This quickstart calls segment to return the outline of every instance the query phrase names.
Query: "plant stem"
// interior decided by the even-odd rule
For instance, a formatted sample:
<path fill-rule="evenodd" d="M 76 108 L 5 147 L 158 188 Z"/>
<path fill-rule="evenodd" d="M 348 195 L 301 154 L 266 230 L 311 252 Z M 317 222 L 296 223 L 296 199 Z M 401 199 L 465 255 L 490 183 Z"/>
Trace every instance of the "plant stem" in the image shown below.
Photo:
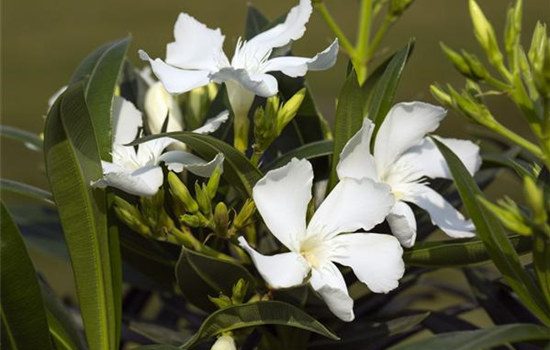
<path fill-rule="evenodd" d="M 538 146 L 519 135 L 510 130 L 495 120 L 490 121 L 492 122 L 486 123 L 481 123 L 486 127 L 496 133 L 502 135 L 521 147 L 530 152 L 541 159 L 544 155 L 542 151 Z"/>
<path fill-rule="evenodd" d="M 325 21 L 336 36 L 338 38 L 340 46 L 344 48 L 348 53 L 350 57 L 355 56 L 355 49 L 351 43 L 335 21 L 323 2 L 319 1 L 314 1 L 313 4 L 316 9 Z"/>
<path fill-rule="evenodd" d="M 368 49 L 367 54 L 367 59 L 370 60 L 377 49 L 383 38 L 391 26 L 395 21 L 395 17 L 391 17 L 387 16 L 378 31 L 375 35 Z"/>
<path fill-rule="evenodd" d="M 356 50 L 359 57 L 366 61 L 366 57 L 369 45 L 371 24 L 372 10 L 372 0 L 362 0 L 361 9 L 359 28 L 358 32 L 358 36 L 356 46 Z"/>
<path fill-rule="evenodd" d="M 261 158 L 264 152 L 262 151 L 254 151 L 254 152 L 251 158 L 251 163 L 256 166 L 258 165 Z"/>
<path fill-rule="evenodd" d="M 173 227 L 168 231 L 176 238 L 177 242 L 181 244 L 187 248 L 204 254 L 210 256 L 223 260 L 232 262 L 236 262 L 237 260 L 230 256 L 220 252 L 210 247 L 205 245 L 194 237 L 190 231 L 184 230 L 180 230 L 175 227 Z"/>

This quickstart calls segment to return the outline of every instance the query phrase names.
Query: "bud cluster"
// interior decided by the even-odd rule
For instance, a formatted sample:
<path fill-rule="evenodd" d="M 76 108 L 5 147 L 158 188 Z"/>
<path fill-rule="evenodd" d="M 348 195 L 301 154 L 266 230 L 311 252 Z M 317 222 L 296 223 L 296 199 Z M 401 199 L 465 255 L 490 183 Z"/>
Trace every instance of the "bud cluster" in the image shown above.
<path fill-rule="evenodd" d="M 241 278 L 232 288 L 232 294 L 230 297 L 222 293 L 217 297 L 209 296 L 209 300 L 216 305 L 220 309 L 235 305 L 243 304 L 248 291 L 249 284 L 245 280 Z"/>

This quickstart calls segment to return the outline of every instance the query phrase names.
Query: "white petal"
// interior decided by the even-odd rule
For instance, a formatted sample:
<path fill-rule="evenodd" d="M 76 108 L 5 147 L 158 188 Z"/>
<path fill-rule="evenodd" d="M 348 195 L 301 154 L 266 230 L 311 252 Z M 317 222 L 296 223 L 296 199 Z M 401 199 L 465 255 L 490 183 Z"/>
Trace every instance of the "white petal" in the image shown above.
<path fill-rule="evenodd" d="M 67 90 L 68 86 L 66 85 L 64 86 L 63 86 L 52 95 L 48 100 L 48 111 L 47 109 L 48 113 L 58 98 Z"/>
<path fill-rule="evenodd" d="M 163 154 L 160 158 L 160 160 L 165 162 L 168 169 L 178 173 L 185 169 L 199 176 L 206 177 L 210 177 L 216 168 L 220 167 L 223 172 L 223 164 L 224 158 L 223 154 L 219 153 L 210 161 L 206 161 L 199 157 L 188 152 L 182 151 L 170 151 Z"/>
<path fill-rule="evenodd" d="M 305 75 L 308 70 L 315 71 L 325 70 L 333 67 L 336 62 L 338 51 L 338 40 L 336 39 L 328 48 L 314 56 L 313 58 L 299 57 L 293 57 L 289 56 L 285 57 L 278 57 L 268 60 L 264 68 L 264 72 L 279 71 L 288 76 L 293 77 L 300 77 Z"/>
<path fill-rule="evenodd" d="M 215 132 L 221 125 L 222 124 L 227 121 L 229 116 L 229 112 L 226 110 L 227 111 L 223 111 L 216 116 L 205 121 L 204 125 L 192 131 L 192 132 L 200 134 L 209 134 Z"/>
<path fill-rule="evenodd" d="M 127 144 L 133 141 L 137 138 L 139 129 L 143 125 L 142 114 L 132 103 L 119 96 L 114 96 L 113 105 L 113 110 L 112 114 L 113 118 L 112 123 L 113 143 L 122 145 Z"/>
<path fill-rule="evenodd" d="M 419 172 L 428 177 L 433 178 L 441 178 L 452 179 L 450 171 L 444 158 L 431 138 L 425 137 L 420 144 L 409 149 L 403 156 L 411 165 L 417 167 Z M 472 176 L 479 170 L 482 161 L 479 152 L 479 146 L 468 140 L 451 139 L 433 136 L 452 150 L 459 158 Z"/>
<path fill-rule="evenodd" d="M 168 92 L 172 94 L 180 94 L 205 85 L 210 82 L 209 75 L 211 72 L 208 70 L 189 70 L 177 68 L 170 65 L 158 58 L 153 61 L 143 50 L 139 50 L 140 59 L 150 62 L 153 72 L 162 83 Z"/>
<path fill-rule="evenodd" d="M 154 139 L 140 144 L 138 145 L 137 156 L 138 163 L 141 165 L 158 165 L 160 161 L 160 157 L 165 148 L 179 141 L 168 137 L 162 137 L 160 138 Z"/>
<path fill-rule="evenodd" d="M 150 86 L 145 95 L 144 106 L 147 117 L 147 124 L 151 133 L 156 134 L 160 133 L 163 125 L 167 117 L 169 118 L 166 132 L 183 131 L 183 119 L 176 99 L 166 91 L 162 82 L 157 82 Z"/>
<path fill-rule="evenodd" d="M 368 178 L 376 181 L 378 179 L 374 162 L 374 159 L 370 151 L 370 146 L 372 134 L 374 130 L 374 124 L 368 119 L 364 119 L 363 126 L 345 145 L 340 155 L 340 159 L 337 168 L 338 177 L 341 179 L 348 177 L 357 179 Z"/>
<path fill-rule="evenodd" d="M 216 70 L 217 64 L 225 56 L 223 53 L 223 44 L 225 37 L 221 32 L 219 28 L 215 29 L 211 29 L 199 22 L 194 18 L 185 13 L 180 13 L 174 28 L 174 32 L 175 42 L 167 44 L 166 63 L 180 68 L 212 71 Z"/>
<path fill-rule="evenodd" d="M 390 191 L 390 187 L 384 184 L 376 183 L 371 180 L 366 178 L 359 180 L 349 178 L 345 178 L 339 182 L 315 213 L 308 226 L 307 231 L 307 235 L 322 235 L 326 237 L 330 237 L 340 233 L 353 232 L 359 229 L 368 230 L 383 221 L 390 211 L 394 203 L 394 198 Z"/>
<path fill-rule="evenodd" d="M 427 211 L 433 224 L 438 226 L 442 230 L 451 237 L 456 238 L 472 237 L 476 234 L 472 232 L 475 228 L 470 220 L 466 220 L 462 214 L 457 210 L 438 193 L 429 187 L 421 184 L 412 185 L 413 190 L 404 197 L 403 200 L 411 202 L 417 205 L 421 208 Z"/>
<path fill-rule="evenodd" d="M 313 168 L 307 160 L 298 160 L 294 158 L 285 166 L 268 172 L 253 188 L 253 198 L 257 208 L 267 226 L 274 236 L 291 251 L 298 251 L 298 245 L 300 238 L 304 236 L 306 231 L 306 215 L 308 204 L 312 197 Z"/>
<path fill-rule="evenodd" d="M 257 57 L 261 58 L 268 54 L 272 49 L 284 46 L 292 41 L 296 41 L 304 35 L 305 31 L 305 25 L 308 21 L 312 12 L 311 0 L 300 0 L 299 4 L 290 10 L 284 22 L 268 30 L 257 35 L 248 41 L 247 45 L 249 50 L 254 53 Z"/>
<path fill-rule="evenodd" d="M 419 102 L 397 103 L 390 111 L 380 127 L 375 140 L 374 153 L 378 173 L 382 176 L 387 168 L 405 152 L 410 148 L 419 144 L 427 133 L 436 130 L 446 113 L 445 109 L 430 104 Z"/>
<path fill-rule="evenodd" d="M 238 240 L 242 248 L 248 252 L 252 260 L 258 271 L 267 284 L 274 288 L 288 288 L 302 284 L 304 280 L 308 275 L 311 267 L 299 253 L 290 252 L 268 256 L 263 255 L 251 248 L 243 237 L 239 237 Z"/>
<path fill-rule="evenodd" d="M 358 279 L 367 285 L 372 292 L 379 293 L 387 293 L 397 287 L 399 279 L 403 276 L 405 268 L 402 258 L 403 250 L 398 240 L 394 237 L 390 235 L 367 233 L 356 233 L 339 235 L 333 239 L 335 245 L 339 246 L 338 252 L 337 256 L 333 258 L 334 261 L 343 265 L 351 267 Z"/>
<path fill-rule="evenodd" d="M 400 242 L 405 247 L 409 248 L 413 246 L 416 240 L 417 228 L 416 220 L 413 212 L 410 206 L 404 202 L 398 200 L 389 214 L 386 218 L 393 234 Z"/>
<path fill-rule="evenodd" d="M 103 188 L 108 186 L 116 188 L 133 195 L 144 197 L 149 197 L 155 195 L 160 187 L 163 183 L 163 174 L 162 169 L 158 166 L 147 166 L 136 170 L 118 169 L 114 167 L 104 167 L 104 174 L 103 178 L 92 183 L 93 187 Z"/>
<path fill-rule="evenodd" d="M 332 313 L 342 320 L 348 322 L 353 321 L 354 317 L 353 307 L 354 301 L 349 295 L 343 276 L 336 266 L 333 263 L 329 262 L 318 268 L 312 269 L 310 283 L 312 287 L 323 299 Z"/>
<path fill-rule="evenodd" d="M 215 82 L 219 83 L 226 82 L 231 80 L 236 82 L 245 89 L 254 93 L 255 95 L 263 97 L 270 97 L 278 93 L 278 84 L 276 79 L 272 76 L 268 74 L 250 74 L 247 70 L 238 68 L 238 69 L 231 67 L 225 67 L 211 74 L 210 79 Z"/>

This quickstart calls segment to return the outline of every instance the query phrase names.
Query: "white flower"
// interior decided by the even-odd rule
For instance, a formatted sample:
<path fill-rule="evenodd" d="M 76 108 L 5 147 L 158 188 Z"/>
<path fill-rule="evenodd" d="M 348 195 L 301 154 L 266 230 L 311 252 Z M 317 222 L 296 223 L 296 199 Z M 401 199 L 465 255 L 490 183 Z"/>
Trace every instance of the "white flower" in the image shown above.
<path fill-rule="evenodd" d="M 220 83 L 226 82 L 231 105 L 237 116 L 249 110 L 255 95 L 266 97 L 274 96 L 278 91 L 278 81 L 267 72 L 280 72 L 291 77 L 304 76 L 308 70 L 323 70 L 332 67 L 335 63 L 338 50 L 337 39 L 326 49 L 312 58 L 300 57 L 278 57 L 270 59 L 272 50 L 286 45 L 302 37 L 305 31 L 305 25 L 308 21 L 312 11 L 311 0 L 300 0 L 300 4 L 290 10 L 284 22 L 246 41 L 239 39 L 233 57 L 230 61 L 223 51 L 224 36 L 219 29 L 210 29 L 187 14 L 180 13 L 174 29 L 175 41 L 167 45 L 166 60 L 152 59 L 144 51 L 140 50 L 140 57 L 150 63 L 154 73 L 164 85 L 167 91 L 173 94 L 179 94 L 212 82 Z"/>
<path fill-rule="evenodd" d="M 326 302 L 329 308 L 336 316 L 345 321 L 354 320 L 353 301 L 348 293 L 344 278 L 335 263 L 351 267 L 358 279 L 367 285 L 371 291 L 378 293 L 387 293 L 398 286 L 398 281 L 404 273 L 404 264 L 402 258 L 402 249 L 397 239 L 390 235 L 360 232 L 352 233 L 358 230 L 368 230 L 383 221 L 395 202 L 387 185 L 373 183 L 370 179 L 343 179 L 332 191 L 315 213 L 310 222 L 306 225 L 306 211 L 312 197 L 313 170 L 309 161 L 293 159 L 288 165 L 270 172 L 254 186 L 253 195 L 256 206 L 266 225 L 273 234 L 290 252 L 269 256 L 262 255 L 251 248 L 243 237 L 238 238 L 241 246 L 247 250 L 259 272 L 267 283 L 274 288 L 289 288 L 308 281 Z"/>
<path fill-rule="evenodd" d="M 112 162 L 102 161 L 104 177 L 91 184 L 96 187 L 114 187 L 134 195 L 147 197 L 155 195 L 163 182 L 163 173 L 159 163 L 165 162 L 169 169 L 178 172 L 186 169 L 200 176 L 209 177 L 217 166 L 222 166 L 224 157 L 219 153 L 212 161 L 208 162 L 190 153 L 183 151 L 171 151 L 163 154 L 164 149 L 170 145 L 179 141 L 166 137 L 152 140 L 141 144 L 136 147 L 125 145 L 135 140 L 138 136 L 143 123 L 141 112 L 130 102 L 116 95 L 113 107 L 113 131 Z M 216 118 L 227 118 L 227 110 Z"/>
<path fill-rule="evenodd" d="M 434 225 L 436 225 L 448 235 L 456 238 L 473 237 L 474 225 L 439 194 L 424 183 L 425 178 L 441 178 L 452 179 L 449 169 L 443 157 L 431 139 L 426 134 L 435 131 L 447 113 L 443 108 L 420 102 L 398 103 L 393 107 L 380 127 L 375 139 L 373 153 L 370 152 L 371 137 L 374 126 L 367 118 L 364 122 L 362 129 L 350 139 L 342 152 L 340 162 L 337 168 L 339 178 L 369 178 L 389 185 L 396 199 L 396 203 L 387 219 L 393 233 L 405 247 L 413 247 L 416 237 L 416 221 L 412 209 L 406 202 L 410 202 L 427 211 Z M 479 169 L 481 162 L 479 147 L 470 141 L 437 137 L 458 156 L 472 175 Z"/>
<path fill-rule="evenodd" d="M 216 341 L 211 348 L 211 350 L 237 350 L 236 345 L 234 339 L 234 338 L 229 335 L 225 334 L 222 334 Z"/>

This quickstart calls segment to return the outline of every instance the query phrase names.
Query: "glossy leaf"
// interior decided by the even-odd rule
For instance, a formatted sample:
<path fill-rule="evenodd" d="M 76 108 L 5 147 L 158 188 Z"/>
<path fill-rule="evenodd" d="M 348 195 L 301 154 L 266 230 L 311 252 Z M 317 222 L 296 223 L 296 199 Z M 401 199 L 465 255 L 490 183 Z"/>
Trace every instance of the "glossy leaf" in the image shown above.
<path fill-rule="evenodd" d="M 188 341 L 191 336 L 188 331 L 178 330 L 178 331 L 166 328 L 157 324 L 145 322 L 137 322 L 131 321 L 129 324 L 129 329 L 156 343 L 166 344 L 176 346 L 178 346 Z"/>
<path fill-rule="evenodd" d="M 488 253 L 483 241 L 479 240 L 461 239 L 455 239 L 438 242 L 417 242 L 413 248 L 405 250 L 403 258 L 407 265 L 421 267 L 462 267 L 475 265 L 490 262 L 491 258 Z M 529 237 L 516 235 L 509 238 L 517 253 L 522 255 L 532 252 L 532 243 Z"/>
<path fill-rule="evenodd" d="M 181 291 L 192 303 L 201 308 L 207 310 L 214 310 L 215 306 L 208 298 L 208 296 L 217 297 L 222 293 L 227 296 L 231 296 L 232 288 L 241 278 L 249 283 L 249 291 L 255 287 L 255 281 L 253 277 L 243 266 L 227 261 L 217 259 L 182 247 L 181 255 L 176 266 L 176 278 Z"/>
<path fill-rule="evenodd" d="M 16 181 L 5 179 L 0 179 L 0 189 L 32 198 L 42 200 L 49 204 L 54 204 L 53 198 L 51 193 L 42 189 L 26 184 Z"/>
<path fill-rule="evenodd" d="M 433 140 L 446 160 L 461 198 L 467 210 L 469 215 L 476 227 L 477 234 L 485 245 L 488 254 L 507 282 L 531 311 L 535 314 L 545 323 L 550 324 L 550 310 L 544 299 L 540 290 L 524 269 L 512 244 L 497 218 L 480 203 L 476 197 L 483 195 L 474 180 L 460 160 L 452 151 L 436 139 Z"/>
<path fill-rule="evenodd" d="M 414 40 L 410 40 L 408 44 L 397 52 L 391 59 L 385 69 L 384 72 L 376 84 L 369 102 L 367 116 L 372 120 L 375 125 L 375 129 L 373 135 L 373 140 L 374 140 L 376 133 L 392 106 L 393 102 L 405 65 L 414 45 Z"/>
<path fill-rule="evenodd" d="M 182 347 L 188 349 L 200 342 L 225 332 L 231 331 L 244 328 L 265 325 L 279 325 L 293 327 L 310 331 L 324 336 L 337 341 L 339 338 L 322 324 L 296 307 L 286 303 L 275 301 L 262 301 L 258 302 L 233 306 L 219 310 L 211 314 L 203 323 L 198 331 L 192 339 Z"/>
<path fill-rule="evenodd" d="M 285 165 L 293 158 L 304 159 L 314 159 L 319 157 L 328 156 L 333 154 L 334 145 L 333 140 L 324 140 L 306 144 L 291 151 L 281 156 L 264 167 L 266 172 L 273 169 L 276 169 Z"/>
<path fill-rule="evenodd" d="M 4 125 L 0 125 L 0 135 L 8 138 L 22 142 L 30 148 L 34 150 L 41 151 L 43 147 L 43 140 L 37 135 L 33 133 L 15 127 Z"/>
<path fill-rule="evenodd" d="M 0 217 L 1 231 L 0 253 L 1 267 L 1 288 L 2 292 L 1 303 L 1 348 L 5 350 L 53 349 L 49 335 L 47 319 L 36 273 L 29 256 L 24 242 L 17 227 L 5 205 L 1 202 L 0 207 L 1 213 Z"/>
<path fill-rule="evenodd" d="M 507 343 L 534 340 L 545 340 L 550 339 L 550 329 L 540 326 L 529 324 L 513 324 L 509 325 L 499 326 L 478 330 L 444 333 L 427 339 L 408 344 L 393 347 L 389 350 L 439 350 L 443 349 L 464 350 L 470 350 L 485 349 Z"/>
<path fill-rule="evenodd" d="M 170 137 L 183 142 L 206 160 L 211 160 L 219 153 L 223 153 L 225 157 L 223 176 L 229 184 L 233 185 L 244 195 L 248 198 L 252 196 L 252 187 L 263 175 L 243 154 L 230 145 L 222 141 L 210 136 L 189 132 L 171 132 L 171 133 L 152 135 L 134 141 L 131 145 L 135 145 L 153 139 L 163 137 Z"/>
<path fill-rule="evenodd" d="M 102 177 L 102 171 L 97 144 L 94 137 L 94 130 L 85 100 L 83 84 L 78 84 L 70 87 L 57 101 L 52 108 L 46 121 L 44 145 L 47 175 L 58 210 L 74 273 L 82 317 L 84 322 L 87 340 L 90 348 L 117 348 L 114 300 L 112 282 L 109 240 L 105 210 L 106 202 L 105 192 L 100 189 L 92 189 L 90 183 Z"/>

